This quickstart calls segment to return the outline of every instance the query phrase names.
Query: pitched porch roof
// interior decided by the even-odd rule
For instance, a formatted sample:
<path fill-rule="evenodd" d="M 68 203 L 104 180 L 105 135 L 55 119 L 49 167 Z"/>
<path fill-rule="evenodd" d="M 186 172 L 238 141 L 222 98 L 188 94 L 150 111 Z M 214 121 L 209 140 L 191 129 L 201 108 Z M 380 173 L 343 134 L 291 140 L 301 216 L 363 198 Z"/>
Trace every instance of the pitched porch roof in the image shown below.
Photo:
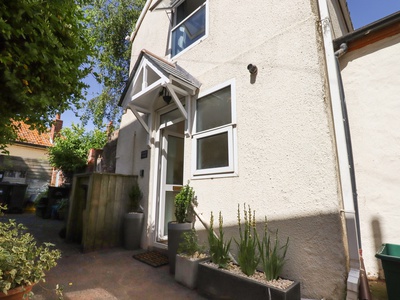
<path fill-rule="evenodd" d="M 166 105 L 163 99 L 162 95 L 168 94 L 176 105 L 183 117 L 187 120 L 187 112 L 184 107 L 181 100 L 183 97 L 195 94 L 201 85 L 199 81 L 178 65 L 167 61 L 146 50 L 142 50 L 133 68 L 126 86 L 118 104 L 125 109 L 130 108 L 146 131 L 150 134 L 150 129 L 142 117 L 141 113 L 150 114 L 156 110 Z"/>
<path fill-rule="evenodd" d="M 123 107 L 127 100 L 128 96 L 133 96 L 137 93 L 135 93 L 134 85 L 138 86 L 139 84 L 143 84 L 143 82 L 136 82 L 139 78 L 144 67 L 143 61 L 145 60 L 153 65 L 157 69 L 153 71 L 158 70 L 163 76 L 157 75 L 161 78 L 167 81 L 162 83 L 163 87 L 168 82 L 174 81 L 179 82 L 180 80 L 182 84 L 190 90 L 197 90 L 201 85 L 201 83 L 180 66 L 167 61 L 145 49 L 143 49 L 140 54 L 132 70 L 125 88 L 122 94 L 118 105 Z M 147 78 L 143 78 L 146 80 Z"/>

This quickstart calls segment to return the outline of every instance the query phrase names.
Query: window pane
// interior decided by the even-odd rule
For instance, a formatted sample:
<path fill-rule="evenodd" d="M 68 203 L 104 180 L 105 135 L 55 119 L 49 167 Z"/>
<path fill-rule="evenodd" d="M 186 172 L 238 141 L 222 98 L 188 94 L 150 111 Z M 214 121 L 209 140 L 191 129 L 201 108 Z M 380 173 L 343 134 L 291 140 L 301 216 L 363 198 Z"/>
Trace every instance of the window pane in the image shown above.
<path fill-rule="evenodd" d="M 176 12 L 176 23 L 173 25 L 175 26 L 182 22 L 185 19 L 201 6 L 205 1 L 203 0 L 189 0 L 185 1 L 177 7 Z"/>
<path fill-rule="evenodd" d="M 223 167 L 229 166 L 228 140 L 228 132 L 223 132 L 223 133 L 202 138 L 197 140 L 197 169 L 205 169 Z"/>
<path fill-rule="evenodd" d="M 175 120 L 181 117 L 183 116 L 179 110 L 179 109 L 175 109 L 173 110 L 161 115 L 160 118 L 160 125 L 165 124 L 168 122 Z"/>
<path fill-rule="evenodd" d="M 218 91 L 197 100 L 196 105 L 197 114 L 196 123 L 196 131 L 198 132 L 231 123 L 231 92 L 230 85 Z"/>
<path fill-rule="evenodd" d="M 175 218 L 174 213 L 175 215 L 175 210 L 174 201 L 175 197 L 178 193 L 179 192 L 166 191 L 165 194 L 165 199 L 164 218 L 164 235 L 167 235 L 168 233 L 168 223 L 174 220 Z"/>
<path fill-rule="evenodd" d="M 168 138 L 167 162 L 167 173 L 166 184 L 176 184 L 183 185 L 183 156 L 184 142 L 183 138 L 176 137 L 169 135 Z"/>
<path fill-rule="evenodd" d="M 173 29 L 172 34 L 172 56 L 174 56 L 198 40 L 205 35 L 205 6 L 204 6 L 192 15 L 181 24 Z"/>

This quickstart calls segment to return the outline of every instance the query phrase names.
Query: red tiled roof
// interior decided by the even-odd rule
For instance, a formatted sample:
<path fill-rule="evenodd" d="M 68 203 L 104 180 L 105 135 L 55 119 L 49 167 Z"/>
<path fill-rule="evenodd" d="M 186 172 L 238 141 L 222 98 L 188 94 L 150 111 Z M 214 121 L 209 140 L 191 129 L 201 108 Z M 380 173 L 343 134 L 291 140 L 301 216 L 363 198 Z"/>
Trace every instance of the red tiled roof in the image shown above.
<path fill-rule="evenodd" d="M 14 124 L 18 126 L 18 135 L 17 140 L 18 142 L 32 144 L 42 146 L 50 146 L 52 145 L 50 141 L 50 131 L 40 134 L 39 133 L 36 129 L 34 130 L 30 129 L 28 125 L 23 122 L 14 122 Z"/>

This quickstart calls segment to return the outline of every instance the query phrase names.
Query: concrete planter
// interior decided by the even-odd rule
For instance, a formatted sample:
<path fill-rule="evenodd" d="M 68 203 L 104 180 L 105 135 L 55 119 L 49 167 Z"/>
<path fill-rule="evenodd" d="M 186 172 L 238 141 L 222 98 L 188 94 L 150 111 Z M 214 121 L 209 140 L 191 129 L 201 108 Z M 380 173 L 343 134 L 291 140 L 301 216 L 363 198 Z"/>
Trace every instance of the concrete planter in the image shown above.
<path fill-rule="evenodd" d="M 250 299 L 254 300 L 258 299 L 281 300 L 301 300 L 300 283 L 296 282 L 288 288 L 284 290 L 279 289 L 232 273 L 226 270 L 216 268 L 208 265 L 203 262 L 199 264 L 198 269 L 197 289 L 200 294 L 204 295 L 209 299 Z"/>
<path fill-rule="evenodd" d="M 143 213 L 131 212 L 124 215 L 124 247 L 129 250 L 135 250 L 140 248 L 142 229 L 143 229 L 144 215 Z"/>
<path fill-rule="evenodd" d="M 177 252 L 179 245 L 183 240 L 182 234 L 191 230 L 192 228 L 192 223 L 183 223 L 169 222 L 168 225 L 168 253 L 169 265 L 170 273 L 173 274 L 175 273 L 175 261 Z"/>
<path fill-rule="evenodd" d="M 197 282 L 198 266 L 200 262 L 207 261 L 209 260 L 209 257 L 198 259 L 192 260 L 186 257 L 179 255 L 176 255 L 175 278 L 176 281 L 189 288 L 192 289 L 196 288 Z"/>

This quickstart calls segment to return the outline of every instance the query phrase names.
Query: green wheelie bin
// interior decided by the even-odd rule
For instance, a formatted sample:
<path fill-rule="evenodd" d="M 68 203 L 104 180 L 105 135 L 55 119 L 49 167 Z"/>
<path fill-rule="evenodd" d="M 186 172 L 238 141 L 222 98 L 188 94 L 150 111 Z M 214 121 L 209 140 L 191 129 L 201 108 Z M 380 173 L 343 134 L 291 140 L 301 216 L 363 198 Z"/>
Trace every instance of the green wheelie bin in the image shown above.
<path fill-rule="evenodd" d="M 375 257 L 381 259 L 382 264 L 385 276 L 386 284 L 387 291 L 389 300 L 396 300 L 400 299 L 400 245 L 386 243 L 382 245 L 378 252 L 376 253 Z"/>

